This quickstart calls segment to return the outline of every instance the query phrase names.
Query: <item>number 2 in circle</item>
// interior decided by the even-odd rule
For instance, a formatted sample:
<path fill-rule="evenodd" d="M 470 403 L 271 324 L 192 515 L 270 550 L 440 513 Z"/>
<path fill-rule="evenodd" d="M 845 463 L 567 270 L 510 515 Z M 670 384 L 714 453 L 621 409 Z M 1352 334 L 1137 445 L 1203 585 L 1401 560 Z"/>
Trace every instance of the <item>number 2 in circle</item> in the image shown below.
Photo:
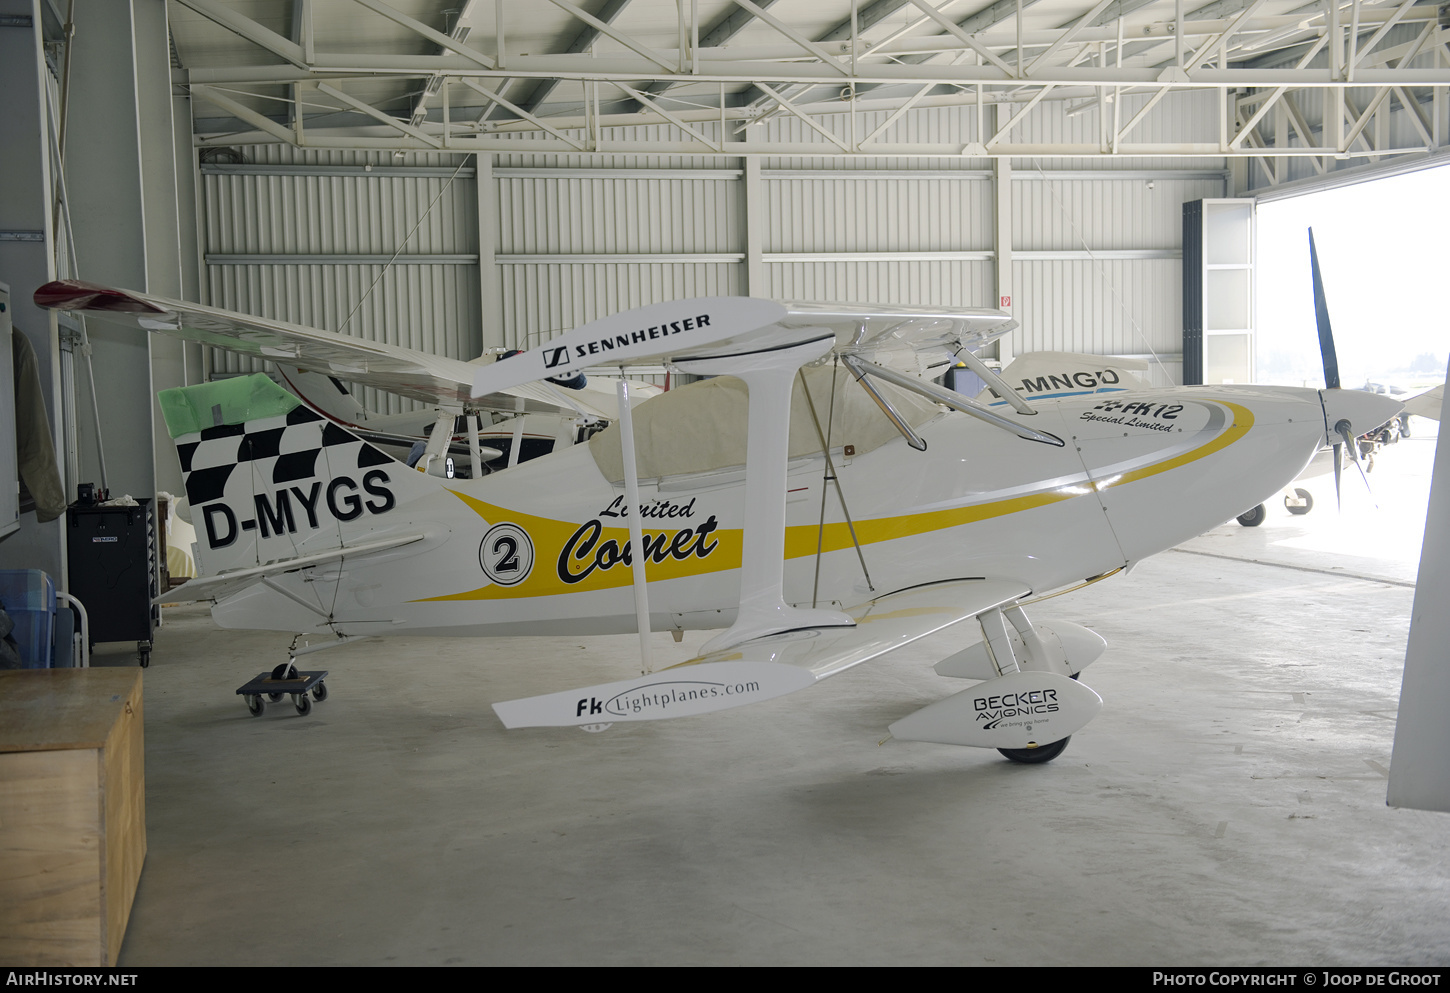
<path fill-rule="evenodd" d="M 484 573 L 493 583 L 503 586 L 514 586 L 527 578 L 533 565 L 534 551 L 530 538 L 523 529 L 513 524 L 505 523 L 493 526 L 485 535 L 480 545 L 479 554 L 480 565 Z"/>

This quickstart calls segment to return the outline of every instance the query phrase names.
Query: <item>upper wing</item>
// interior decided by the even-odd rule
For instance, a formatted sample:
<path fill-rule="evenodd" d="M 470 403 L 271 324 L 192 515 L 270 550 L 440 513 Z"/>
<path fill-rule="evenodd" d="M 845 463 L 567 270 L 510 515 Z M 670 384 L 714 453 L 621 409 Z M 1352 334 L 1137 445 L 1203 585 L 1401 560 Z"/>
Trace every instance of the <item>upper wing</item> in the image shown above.
<path fill-rule="evenodd" d="M 1019 324 L 1003 311 L 977 308 L 940 309 L 894 305 L 791 303 L 785 305 L 789 314 L 778 323 L 786 327 L 809 326 L 827 327 L 836 333 L 837 351 L 916 375 L 939 376 L 941 371 L 927 372 L 934 367 L 943 367 L 953 360 L 956 352 L 964 349 L 973 351 L 1015 329 Z"/>
<path fill-rule="evenodd" d="M 757 639 L 638 678 L 495 704 L 494 709 L 506 727 L 585 725 L 618 721 L 639 721 L 700 714 L 769 699 L 797 690 L 974 616 L 1016 601 L 1031 590 L 1014 581 L 956 580 L 886 595 L 846 611 L 856 622 L 855 627 L 806 630 Z"/>
<path fill-rule="evenodd" d="M 290 365 L 380 389 L 432 405 L 492 407 L 503 410 L 516 410 L 516 399 L 524 399 L 527 412 L 552 412 L 562 409 L 598 416 L 593 404 L 580 404 L 566 391 L 545 383 L 530 383 L 490 396 L 470 400 L 470 390 L 478 367 L 472 363 L 341 334 L 242 314 L 186 302 L 72 280 L 47 283 L 35 292 L 35 303 L 41 307 L 78 312 L 258 358 Z"/>

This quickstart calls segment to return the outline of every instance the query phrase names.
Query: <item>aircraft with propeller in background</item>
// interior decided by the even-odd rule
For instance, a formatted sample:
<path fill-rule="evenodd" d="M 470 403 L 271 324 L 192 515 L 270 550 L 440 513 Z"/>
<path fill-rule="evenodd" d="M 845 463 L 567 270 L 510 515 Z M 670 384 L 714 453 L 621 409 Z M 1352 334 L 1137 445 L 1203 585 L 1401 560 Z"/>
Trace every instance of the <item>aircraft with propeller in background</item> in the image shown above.
<path fill-rule="evenodd" d="M 481 367 L 130 291 L 59 281 L 37 291 L 36 303 L 257 355 L 430 402 L 441 409 L 428 454 L 445 451 L 459 404 L 471 415 L 526 403 L 557 411 L 558 398 L 539 395 L 548 378 L 649 359 L 706 378 L 633 405 L 621 380 L 614 424 L 583 442 L 470 480 L 411 470 L 259 375 L 163 391 L 160 402 L 178 451 L 197 528 L 200 575 L 165 598 L 209 600 L 220 626 L 327 635 L 327 644 L 396 633 L 464 636 L 641 633 L 643 675 L 494 705 L 505 726 L 584 726 L 688 716 L 780 697 L 963 622 L 962 650 L 933 662 L 938 673 L 971 685 L 891 725 L 895 738 L 996 748 L 1015 762 L 1050 761 L 1103 705 L 1078 676 L 1106 644 L 1081 625 L 1029 619 L 1024 607 L 1043 594 L 1102 579 L 1219 524 L 1286 486 L 1321 448 L 1376 428 L 1401 411 L 1393 399 L 1337 387 L 1182 387 L 1028 397 L 992 372 L 973 352 L 1016 326 L 1000 311 L 782 303 L 746 298 L 703 298 L 650 305 L 593 322 L 510 359 Z M 653 672 L 647 632 L 722 629 L 689 661 Z M 936 386 L 921 373 L 944 359 L 964 362 L 997 392 L 997 407 Z"/>

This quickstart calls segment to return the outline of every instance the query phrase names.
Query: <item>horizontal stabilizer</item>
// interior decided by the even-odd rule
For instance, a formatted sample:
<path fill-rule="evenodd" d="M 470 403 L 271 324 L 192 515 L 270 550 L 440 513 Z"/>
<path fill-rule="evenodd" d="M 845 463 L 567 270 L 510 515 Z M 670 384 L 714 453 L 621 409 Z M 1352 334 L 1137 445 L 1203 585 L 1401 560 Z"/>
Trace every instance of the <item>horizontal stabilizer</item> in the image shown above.
<path fill-rule="evenodd" d="M 333 561 L 376 553 L 422 540 L 425 536 L 421 534 L 402 535 L 282 560 L 262 565 L 194 579 L 154 599 L 153 603 L 185 603 L 202 600 L 219 601 L 269 577 L 297 571 Z"/>
<path fill-rule="evenodd" d="M 1023 585 L 1012 581 L 958 580 L 925 586 L 888 595 L 844 611 L 855 623 L 855 627 L 801 630 L 749 641 L 640 678 L 495 704 L 494 708 L 507 727 L 584 725 L 628 720 L 639 721 L 692 715 L 741 706 L 793 692 L 983 612 L 1013 602 L 1031 591 Z"/>

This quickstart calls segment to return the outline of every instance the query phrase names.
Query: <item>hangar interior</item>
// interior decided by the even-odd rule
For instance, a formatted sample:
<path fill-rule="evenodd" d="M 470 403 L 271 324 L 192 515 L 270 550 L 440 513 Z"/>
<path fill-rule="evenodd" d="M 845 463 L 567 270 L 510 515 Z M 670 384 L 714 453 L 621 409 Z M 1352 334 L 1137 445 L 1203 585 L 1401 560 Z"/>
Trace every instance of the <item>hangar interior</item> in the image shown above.
<path fill-rule="evenodd" d="M 1035 351 L 1075 352 L 1145 361 L 1153 386 L 1255 382 L 1255 205 L 1450 163 L 1450 24 L 1439 0 L 549 0 L 0 0 L 6 140 L 0 148 L 0 271 L 15 332 L 32 344 L 64 493 L 88 481 L 140 499 L 187 492 L 156 393 L 268 370 L 268 362 L 35 306 L 41 284 L 75 278 L 461 359 L 541 345 L 585 323 L 649 304 L 702 295 L 1005 311 L 1019 326 L 981 353 L 996 368 Z M 1415 579 L 1414 556 L 1286 552 L 1270 529 L 1215 532 L 1051 608 L 1109 639 L 1095 685 L 1111 704 L 1062 761 L 1021 769 L 979 750 L 881 740 L 887 724 L 942 694 L 930 664 L 957 651 L 946 634 L 798 697 L 689 721 L 631 725 L 597 736 L 559 728 L 504 733 L 489 703 L 631 672 L 632 636 L 367 640 L 337 652 L 334 698 L 306 718 L 249 720 L 231 686 L 287 658 L 286 636 L 217 630 L 204 606 L 166 608 L 145 679 L 145 859 L 124 939 L 111 935 L 120 964 L 1103 964 L 1200 963 L 1443 964 L 1450 955 L 1443 816 L 1382 806 Z M 16 505 L 1 522 L 0 567 L 43 570 L 69 589 L 68 523 Z M 432 412 L 415 400 L 368 387 L 357 398 L 375 413 Z M 1430 458 L 1421 455 L 1403 509 L 1423 514 Z M 1201 204 L 1208 248 L 1185 244 L 1185 204 Z M 704 639 L 673 643 L 656 633 L 656 654 L 680 662 Z M 134 650 L 98 645 L 98 668 L 134 665 Z M 1184 288 L 1197 279 L 1205 308 L 1191 319 Z M 664 368 L 640 365 L 624 374 L 663 382 Z"/>

